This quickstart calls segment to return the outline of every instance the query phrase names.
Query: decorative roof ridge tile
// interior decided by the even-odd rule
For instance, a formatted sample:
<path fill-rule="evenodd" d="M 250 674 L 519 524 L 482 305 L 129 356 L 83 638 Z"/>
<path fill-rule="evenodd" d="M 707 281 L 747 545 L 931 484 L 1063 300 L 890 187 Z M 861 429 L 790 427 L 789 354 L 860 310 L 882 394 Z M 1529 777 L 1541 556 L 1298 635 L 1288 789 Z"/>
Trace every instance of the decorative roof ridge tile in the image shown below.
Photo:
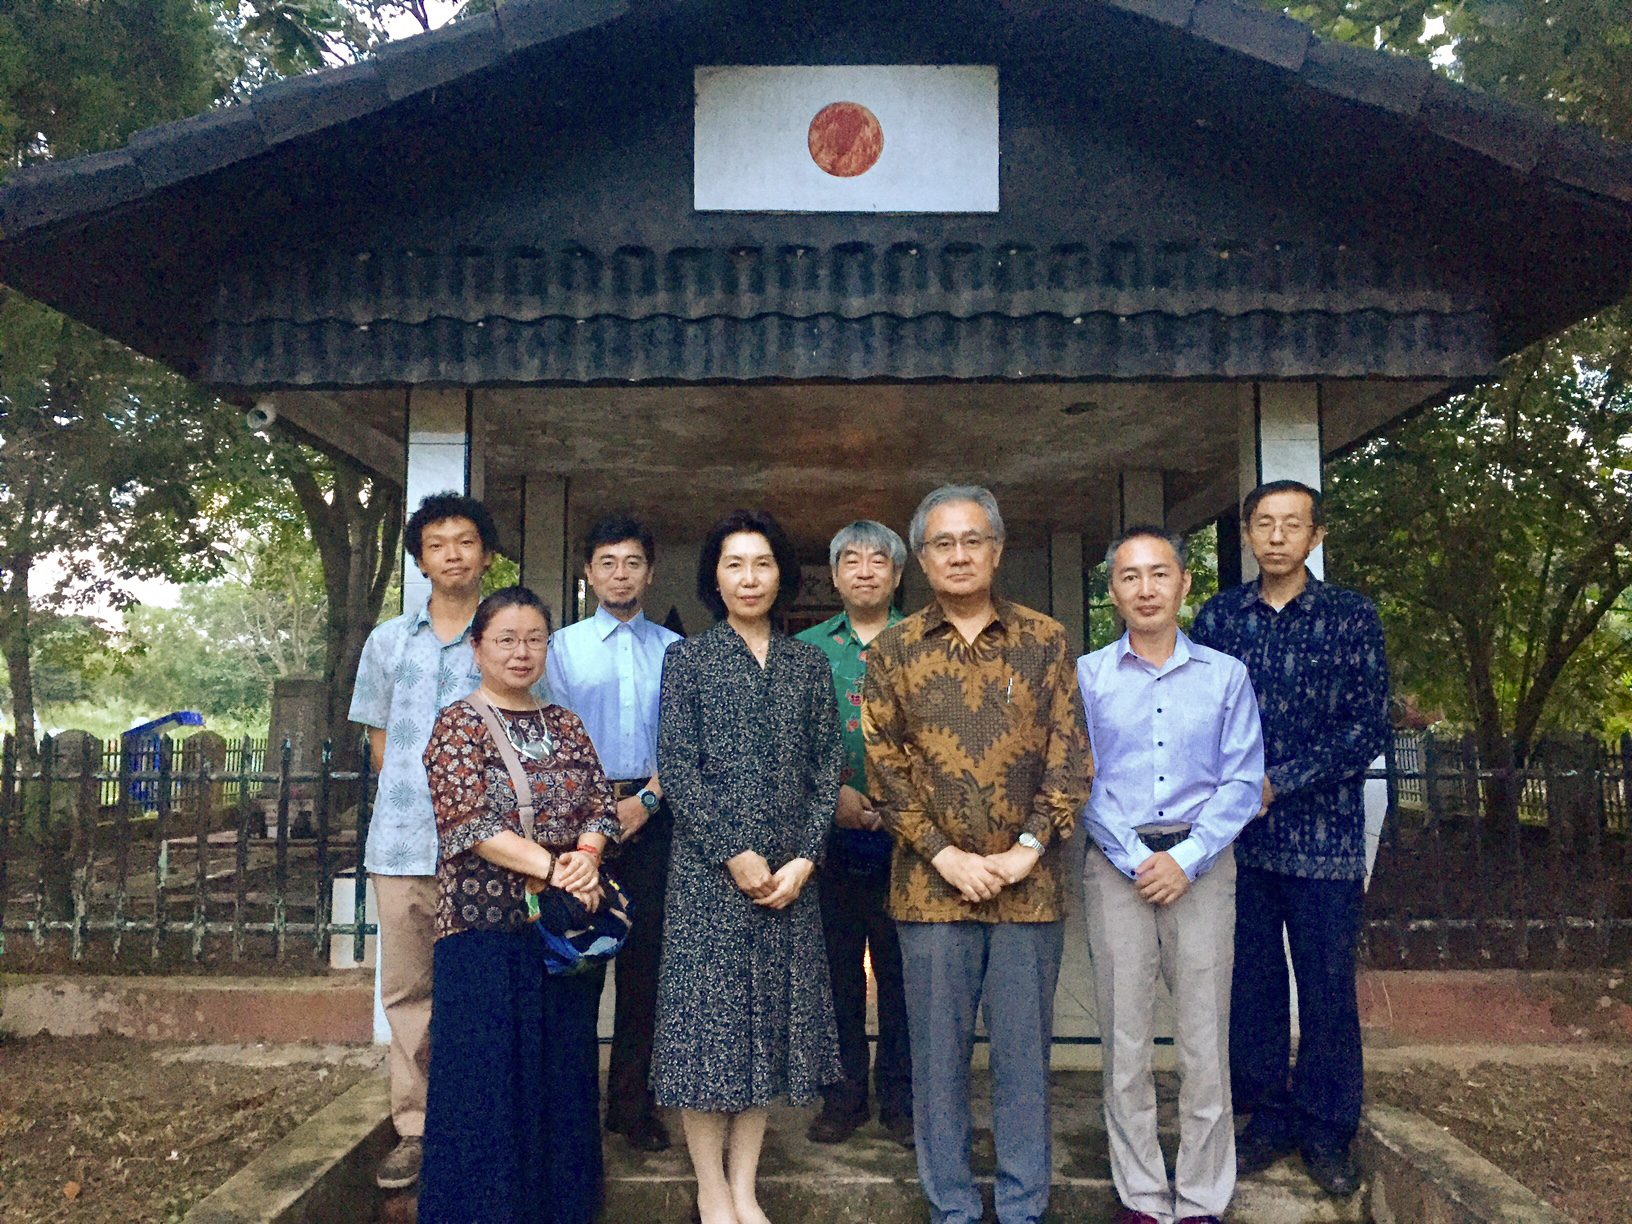
<path fill-rule="evenodd" d="M 468 19 L 449 23 L 434 30 L 405 39 L 384 43 L 375 53 L 375 60 L 391 100 L 396 101 L 485 70 L 507 55 L 498 21 L 493 13 L 482 13 Z"/>
<path fill-rule="evenodd" d="M 825 248 L 788 245 L 654 248 L 635 246 L 600 252 L 573 243 L 553 250 L 390 250 L 306 261 L 296 258 L 243 267 L 218 288 L 213 317 L 224 322 L 335 320 L 356 325 L 385 320 L 414 323 L 436 316 L 463 319 L 617 316 L 746 317 L 778 312 L 800 317 L 829 313 L 852 317 L 883 311 L 908 317 L 944 311 L 964 318 L 989 311 L 1015 317 L 1037 313 L 1156 312 L 1181 315 L 1214 308 L 1234 315 L 1261 306 L 1284 310 L 1458 312 L 1489 307 L 1478 289 L 1434 280 L 1419 263 L 1395 261 L 1359 245 L 1285 242 L 1153 241 L 1096 238 L 1036 244 L 1012 239 L 985 245 L 902 241 L 885 245 L 848 242 Z"/>
<path fill-rule="evenodd" d="M 284 79 L 253 93 L 249 109 L 257 116 L 268 147 L 386 108 L 392 102 L 376 61 L 366 60 L 318 73 L 310 73 Z"/>
<path fill-rule="evenodd" d="M 202 375 L 213 387 L 398 386 L 405 381 L 474 386 L 552 382 L 617 382 L 672 379 L 734 381 L 816 378 L 1023 378 L 1486 377 L 1497 367 L 1485 314 L 1391 316 L 1375 312 L 1335 317 L 1319 312 L 1226 317 L 1206 312 L 1183 318 L 1097 314 L 1073 320 L 1059 315 L 954 317 L 946 315 L 795 318 L 771 313 L 750 319 L 656 317 L 632 320 L 612 317 L 470 324 L 454 320 L 350 326 L 338 323 L 214 324 Z"/>

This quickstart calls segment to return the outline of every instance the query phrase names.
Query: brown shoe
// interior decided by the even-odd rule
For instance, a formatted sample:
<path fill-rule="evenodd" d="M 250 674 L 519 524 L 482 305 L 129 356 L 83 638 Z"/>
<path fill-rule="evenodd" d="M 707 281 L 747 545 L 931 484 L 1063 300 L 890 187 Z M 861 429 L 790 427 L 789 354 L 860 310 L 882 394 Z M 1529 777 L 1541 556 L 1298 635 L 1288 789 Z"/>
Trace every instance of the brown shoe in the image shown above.
<path fill-rule="evenodd" d="M 421 1136 L 403 1137 L 397 1146 L 382 1162 L 377 1171 L 376 1182 L 379 1188 L 390 1190 L 400 1190 L 413 1186 L 419 1178 L 423 1155 L 423 1141 Z"/>

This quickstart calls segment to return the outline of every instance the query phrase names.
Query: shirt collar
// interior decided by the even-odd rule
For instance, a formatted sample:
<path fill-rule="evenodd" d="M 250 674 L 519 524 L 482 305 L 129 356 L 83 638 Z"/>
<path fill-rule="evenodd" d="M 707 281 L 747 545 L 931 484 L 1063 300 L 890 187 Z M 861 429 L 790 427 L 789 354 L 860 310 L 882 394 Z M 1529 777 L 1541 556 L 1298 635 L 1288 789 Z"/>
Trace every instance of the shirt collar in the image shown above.
<path fill-rule="evenodd" d="M 592 619 L 599 637 L 604 641 L 621 626 L 627 624 L 636 638 L 642 637 L 642 628 L 648 622 L 643 610 L 639 611 L 627 622 L 622 621 L 613 615 L 603 606 L 598 606 Z"/>
<path fill-rule="evenodd" d="M 827 622 L 827 629 L 830 634 L 840 638 L 847 645 L 861 645 L 859 637 L 854 629 L 847 610 L 843 610 Z M 886 628 L 895 624 L 904 618 L 892 604 L 887 613 Z"/>
<path fill-rule="evenodd" d="M 410 634 L 416 634 L 422 630 L 430 629 L 434 635 L 434 628 L 429 611 L 431 596 L 427 595 L 414 614 L 410 627 Z M 465 639 L 471 629 L 468 621 L 458 635 L 450 641 L 441 644 L 446 647 L 454 645 Z"/>
<path fill-rule="evenodd" d="M 1193 652 L 1192 643 L 1182 629 L 1177 629 L 1174 652 L 1160 668 L 1156 669 L 1159 674 L 1165 674 L 1193 660 L 1199 664 L 1208 661 Z M 1149 668 L 1154 666 L 1133 650 L 1129 633 L 1125 631 L 1122 637 L 1118 640 L 1115 658 L 1118 666 L 1131 657 L 1144 667 Z"/>
<path fill-rule="evenodd" d="M 925 636 L 936 633 L 944 629 L 951 631 L 950 623 L 938 598 L 932 598 L 925 610 Z M 994 620 L 982 631 L 982 635 L 995 624 L 1002 632 L 1006 633 L 1015 616 L 1015 605 L 1006 599 L 993 595 Z"/>
<path fill-rule="evenodd" d="M 1304 611 L 1308 611 L 1319 597 L 1325 583 L 1306 569 L 1306 585 L 1304 591 L 1286 606 L 1297 606 Z M 1246 610 L 1261 600 L 1261 578 L 1256 578 L 1241 587 L 1241 609 Z"/>

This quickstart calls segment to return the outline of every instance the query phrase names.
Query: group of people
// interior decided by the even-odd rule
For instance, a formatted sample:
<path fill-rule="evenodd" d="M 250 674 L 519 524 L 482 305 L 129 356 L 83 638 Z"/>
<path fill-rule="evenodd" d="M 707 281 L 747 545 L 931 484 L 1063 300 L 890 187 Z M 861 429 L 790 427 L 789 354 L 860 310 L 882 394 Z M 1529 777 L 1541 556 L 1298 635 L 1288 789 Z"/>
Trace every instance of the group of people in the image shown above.
<path fill-rule="evenodd" d="M 650 529 L 624 516 L 597 522 L 582 550 L 595 615 L 553 632 L 547 606 L 523 586 L 480 596 L 497 533 L 481 502 L 447 493 L 426 499 L 409 521 L 404 542 L 433 587 L 427 604 L 377 628 L 364 649 L 351 716 L 368 727 L 381 776 L 365 857 L 379 904 L 382 998 L 391 1029 L 392 1110 L 400 1141 L 378 1171 L 382 1187 L 420 1186 L 419 1213 L 428 1224 L 588 1223 L 601 1203 L 601 1128 L 648 1152 L 670 1146 L 659 1107 L 679 1109 L 703 1224 L 767 1224 L 755 1187 L 769 1104 L 823 1099 L 807 1137 L 841 1144 L 876 1114 L 887 1136 L 913 1149 L 935 1224 L 977 1224 L 984 1209 L 970 1169 L 970 1068 L 979 1009 L 989 1042 L 998 1221 L 1031 1224 L 1046 1211 L 1052 1171 L 1047 1073 L 1068 886 L 1060 842 L 1085 829 L 1084 912 L 1097 989 L 1111 1164 L 1125 1224 L 1203 1224 L 1227 1210 L 1236 1179 L 1298 1150 L 1315 1180 L 1336 1195 L 1359 1187 L 1349 1148 L 1359 1120 L 1362 1057 L 1353 969 L 1364 868 L 1362 777 L 1387 736 L 1387 670 L 1376 612 L 1361 596 L 1319 582 L 1304 564 L 1325 535 L 1319 491 L 1281 481 L 1248 495 L 1241 522 L 1262 577 L 1209 600 L 1186 635 L 1177 622 L 1191 587 L 1182 541 L 1154 527 L 1132 527 L 1107 550 L 1110 596 L 1126 631 L 1115 644 L 1075 659 L 1061 624 L 998 593 L 1005 525 L 987 489 L 947 485 L 925 497 L 903 539 L 872 520 L 848 524 L 830 541 L 829 568 L 844 611 L 792 638 L 775 627 L 801 587 L 797 552 L 770 514 L 737 510 L 714 526 L 700 551 L 696 594 L 719 623 L 685 640 L 644 616 L 656 554 Z M 633 922 L 615 964 L 615 1021 L 603 1124 L 596 1025 L 604 965 L 552 966 L 531 924 L 554 896 L 590 912 L 624 896 Z M 1150 1047 L 1158 975 L 1176 1004 L 1181 1144 L 1172 1177 L 1160 1149 Z M 911 616 L 896 609 L 910 553 L 923 569 L 932 598 Z M 1284 930 L 1297 980 L 1301 1039 L 1293 1067 Z M 877 1055 L 866 1034 L 867 964 L 877 985 Z"/>

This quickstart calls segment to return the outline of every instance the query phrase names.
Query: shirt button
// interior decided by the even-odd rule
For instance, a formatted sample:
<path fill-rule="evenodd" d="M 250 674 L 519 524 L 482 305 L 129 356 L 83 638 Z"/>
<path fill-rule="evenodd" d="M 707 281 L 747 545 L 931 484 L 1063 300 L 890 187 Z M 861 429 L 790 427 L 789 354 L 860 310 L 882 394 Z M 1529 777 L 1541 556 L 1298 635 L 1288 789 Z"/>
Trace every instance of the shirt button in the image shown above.
<path fill-rule="evenodd" d="M 1162 708 L 1158 707 L 1155 712 L 1159 714 L 1162 713 Z"/>
<path fill-rule="evenodd" d="M 1162 741 L 1158 741 L 1157 746 L 1164 746 L 1164 742 Z"/>
<path fill-rule="evenodd" d="M 1159 776 L 1157 781 L 1165 781 L 1165 776 Z"/>

